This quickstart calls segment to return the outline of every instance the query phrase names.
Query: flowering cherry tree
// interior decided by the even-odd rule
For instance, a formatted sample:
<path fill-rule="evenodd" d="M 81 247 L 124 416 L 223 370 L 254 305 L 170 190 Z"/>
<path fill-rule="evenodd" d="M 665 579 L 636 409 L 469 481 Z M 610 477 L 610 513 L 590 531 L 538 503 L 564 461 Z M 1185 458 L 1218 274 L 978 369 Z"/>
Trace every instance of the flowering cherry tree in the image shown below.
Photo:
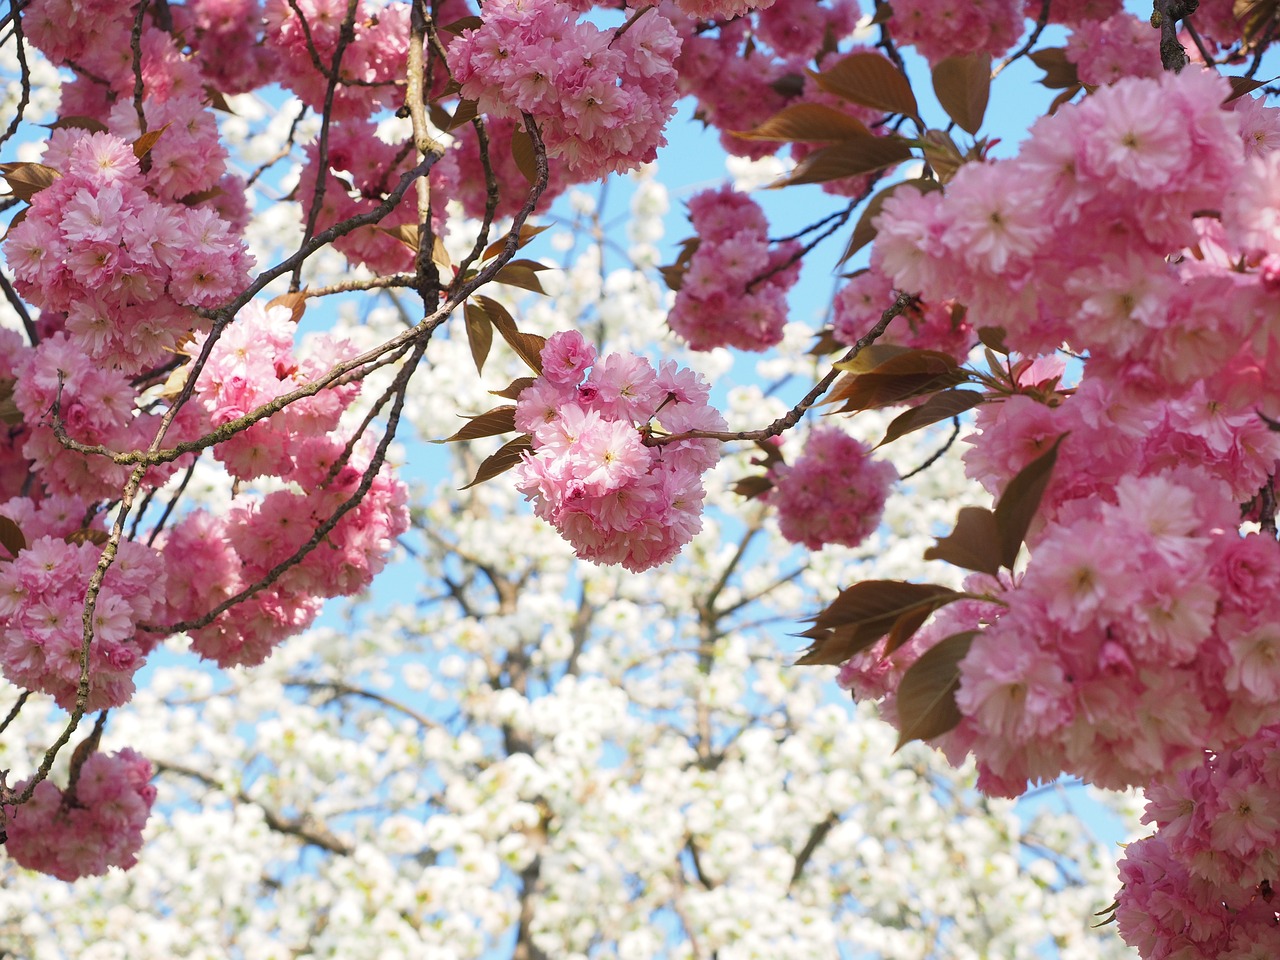
<path fill-rule="evenodd" d="M 0 340 L 0 668 L 13 694 L 0 733 L 23 745 L 0 772 L 0 822 L 12 862 L 66 880 L 136 863 L 154 794 L 152 759 L 115 738 L 156 669 L 145 661 L 178 646 L 224 670 L 290 663 L 286 642 L 312 625 L 325 598 L 361 593 L 415 524 L 394 438 L 425 400 L 468 419 L 434 432 L 472 455 L 466 489 L 515 488 L 582 559 L 643 574 L 696 546 L 718 460 L 748 516 L 775 511 L 780 532 L 817 561 L 877 533 L 894 483 L 944 463 L 966 421 L 964 472 L 992 498 L 951 512 L 922 555 L 950 565 L 844 572 L 812 606 L 801 663 L 840 665 L 839 681 L 898 727 L 898 747 L 928 739 L 958 765 L 971 756 L 981 794 L 1009 798 L 1066 773 L 1103 788 L 1147 788 L 1153 836 L 1126 849 L 1114 912 L 1120 934 L 1146 958 L 1272 956 L 1280 942 L 1272 885 L 1280 833 L 1273 742 L 1280 720 L 1275 489 L 1280 401 L 1274 383 L 1280 121 L 1258 90 L 1280 17 L 1275 0 L 1157 0 L 1147 24 L 1108 0 L 827 2 L 800 0 L 594 4 L 560 0 L 395 2 L 12 0 L 0 24 L 8 74 L 2 287 L 7 321 Z M 560 193 L 654 161 L 682 97 L 733 156 L 779 168 L 781 189 L 819 183 L 833 204 L 794 235 L 773 239 L 763 207 L 739 190 L 708 188 L 688 200 L 692 236 L 662 269 L 668 330 L 689 350 L 666 358 L 640 321 L 590 330 L 564 305 L 549 318 L 533 300 L 556 288 L 539 245 Z M 807 258 L 852 265 L 799 374 L 810 381 L 790 405 L 745 416 L 711 399 L 727 382 L 722 348 L 792 351 L 787 299 Z M 999 149 L 987 129 L 987 100 L 1017 65 L 1035 64 L 1055 97 L 1018 146 Z M 442 524 L 421 524 L 428 554 L 473 564 L 500 598 L 527 585 L 472 557 L 481 529 L 450 541 Z M 270 816 L 330 854 L 344 824 L 285 800 Z M 706 624 L 728 580 L 706 593 L 675 591 Z M 940 448 L 910 465 L 878 455 L 924 437 Z M 478 714 L 519 757 L 517 715 Z M 679 898 L 665 888 L 658 902 L 684 925 L 693 956 L 703 948 Z M 239 799 L 227 776 L 192 767 L 189 778 Z M 819 401 L 840 418 L 807 433 L 801 421 Z M 465 583 L 447 566 L 438 574 L 468 617 Z M 518 661 L 504 661 L 502 686 L 527 699 Z M 368 322 L 378 297 L 395 304 L 398 327 Z M 568 932 L 536 950 L 591 952 Z M 658 267 L 651 246 L 634 259 L 641 271 Z M 330 329 L 299 338 L 320 313 Z M 696 837 L 675 858 L 699 860 Z M 787 710 L 786 740 L 804 727 Z"/>

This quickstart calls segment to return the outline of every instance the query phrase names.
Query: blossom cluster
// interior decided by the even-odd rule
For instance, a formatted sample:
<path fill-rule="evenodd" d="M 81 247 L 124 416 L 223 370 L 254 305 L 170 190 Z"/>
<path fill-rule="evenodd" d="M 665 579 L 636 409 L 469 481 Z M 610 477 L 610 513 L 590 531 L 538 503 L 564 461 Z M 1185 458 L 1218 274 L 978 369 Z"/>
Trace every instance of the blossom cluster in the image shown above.
<path fill-rule="evenodd" d="M 48 535 L 38 538 L 9 563 L 0 564 L 0 670 L 8 680 L 23 688 L 49 693 L 67 711 L 74 706 L 81 675 L 81 654 L 84 632 L 82 617 L 88 582 L 99 561 L 102 549 L 89 542 L 76 544 Z M 137 623 L 147 621 L 164 602 L 165 576 L 158 552 L 140 543 L 122 542 L 96 599 L 89 656 L 89 694 L 86 709 L 93 711 L 126 703 L 134 691 L 133 676 L 159 638 L 137 632 Z"/>
<path fill-rule="evenodd" d="M 896 468 L 886 461 L 873 459 L 869 446 L 834 426 L 815 428 L 807 437 L 802 455 L 792 464 L 776 464 L 769 473 L 774 485 L 768 493 L 768 501 L 777 508 L 780 532 L 788 540 L 816 551 L 828 543 L 855 547 L 874 532 L 880 521 L 891 485 L 897 478 Z"/>
<path fill-rule="evenodd" d="M 700 376 L 667 360 L 656 370 L 645 358 L 616 352 L 598 359 L 594 348 L 575 330 L 552 335 L 542 350 L 543 374 L 520 393 L 515 412 L 515 426 L 532 436 L 533 449 L 516 469 L 516 485 L 534 503 L 536 514 L 556 527 L 581 558 L 640 571 L 670 561 L 700 528 L 704 492 L 700 475 L 717 461 L 717 446 L 714 440 L 684 439 L 658 445 L 645 444 L 646 438 L 700 430 L 724 430 L 726 422 L 708 402 L 709 388 Z"/>
<path fill-rule="evenodd" d="M 653 160 L 664 141 L 663 129 L 673 114 L 677 94 L 674 64 L 681 42 L 668 18 L 655 11 L 642 11 L 621 30 L 601 30 L 588 22 L 577 23 L 574 7 L 559 0 L 496 0 L 484 6 L 482 27 L 466 30 L 448 48 L 449 67 L 465 98 L 476 100 L 481 114 L 516 120 L 529 113 L 537 122 L 549 156 L 560 159 L 577 180 L 593 180 Z"/>
<path fill-rule="evenodd" d="M 1121 889 L 1116 897 L 1116 919 L 1121 935 L 1148 960 L 1218 960 L 1239 960 L 1274 955 L 1280 948 L 1280 913 L 1274 900 L 1273 886 L 1280 877 L 1280 809 L 1276 798 L 1280 791 L 1280 726 L 1268 725 L 1235 749 L 1206 754 L 1198 765 L 1160 779 L 1148 789 L 1144 822 L 1156 825 L 1156 834 L 1128 845 L 1120 865 Z M 1257 647 L 1247 669 L 1257 677 L 1270 674 L 1271 643 Z M 1273 623 L 1266 624 L 1267 632 L 1276 634 Z"/>
<path fill-rule="evenodd" d="M 799 277 L 798 241 L 770 245 L 767 235 L 768 224 L 762 209 L 746 195 L 727 187 L 700 192 L 688 202 L 690 219 L 699 238 L 684 274 L 667 323 L 697 351 L 729 346 L 752 351 L 762 351 L 781 342 L 788 312 L 786 293 Z"/>
<path fill-rule="evenodd" d="M 975 331 L 954 301 L 934 302 L 914 301 L 892 322 L 878 342 L 897 344 L 915 349 L 934 350 L 950 354 L 960 362 L 965 360 L 975 340 Z M 883 313 L 895 304 L 896 294 L 892 282 L 879 271 L 868 269 L 851 278 L 837 293 L 832 302 L 832 323 L 834 336 L 839 342 L 852 346 L 881 320 Z"/>
<path fill-rule="evenodd" d="M 404 96 L 395 82 L 403 78 L 410 34 L 408 6 L 397 4 L 380 4 L 374 7 L 360 0 L 352 5 L 345 0 L 266 0 L 263 6 L 265 21 L 263 52 L 273 54 L 278 64 L 277 78 L 289 86 L 303 102 L 319 110 L 326 109 L 331 120 L 366 118 L 378 111 L 398 107 Z M 331 103 L 327 103 L 333 74 L 335 78 Z M 344 27 L 349 27 L 350 34 L 344 38 Z"/>
<path fill-rule="evenodd" d="M 92 752 L 78 769 L 73 789 L 63 791 L 47 779 L 37 784 L 30 800 L 19 807 L 6 807 L 6 853 L 20 865 L 67 881 L 104 874 L 111 867 L 131 867 L 142 844 L 142 833 L 156 795 L 150 761 L 128 748 L 112 754 Z M 20 781 L 14 789 L 20 793 L 27 785 L 27 781 Z"/>
<path fill-rule="evenodd" d="M 408 530 L 407 489 L 385 466 L 372 476 L 366 492 L 347 510 L 344 503 L 355 497 L 372 462 L 372 451 L 362 442 L 349 449 L 339 429 L 340 416 L 360 391 L 359 381 L 331 387 L 300 399 L 215 446 L 214 453 L 231 475 L 243 480 L 287 476 L 294 486 L 262 497 L 242 495 L 220 516 L 194 510 L 167 533 L 162 551 L 170 570 L 167 615 L 172 622 L 200 619 L 224 601 L 259 583 L 264 586 L 211 622 L 190 632 L 194 650 L 223 666 L 260 663 L 280 641 L 311 624 L 324 597 L 352 594 L 365 587 L 382 567 L 396 537 Z M 211 427 L 223 425 L 304 386 L 355 352 L 350 342 L 325 336 L 314 338 L 306 354 L 294 356 L 294 327 L 288 309 L 250 304 L 214 345 L 194 391 Z M 287 563 L 340 508 L 346 510 L 327 535 L 294 566 Z M 195 354 L 205 345 L 199 335 L 189 348 Z"/>
<path fill-rule="evenodd" d="M 60 129 L 52 135 L 44 160 L 60 172 L 50 185 L 35 194 L 25 219 L 10 231 L 3 244 L 19 292 L 48 314 L 65 316 L 65 329 L 84 358 L 132 375 L 158 362 L 198 320 L 190 307 L 215 307 L 245 285 L 253 261 L 228 223 L 209 207 L 174 203 L 173 199 L 217 182 L 223 167 L 217 151 L 211 153 L 215 166 L 193 172 L 182 154 L 159 154 L 150 174 L 144 175 L 131 147 L 117 135 Z M 165 140 L 200 155 L 210 153 L 203 139 L 211 128 L 198 124 L 196 139 L 184 137 L 171 127 L 156 141 L 155 152 Z"/>
<path fill-rule="evenodd" d="M 960 56 L 981 53 L 998 56 L 1010 49 L 1022 33 L 1024 18 L 1024 0 L 974 0 L 961 4 L 948 3 L 944 0 L 896 0 L 890 22 L 895 38 L 904 45 L 911 45 L 932 64 L 952 56 Z"/>

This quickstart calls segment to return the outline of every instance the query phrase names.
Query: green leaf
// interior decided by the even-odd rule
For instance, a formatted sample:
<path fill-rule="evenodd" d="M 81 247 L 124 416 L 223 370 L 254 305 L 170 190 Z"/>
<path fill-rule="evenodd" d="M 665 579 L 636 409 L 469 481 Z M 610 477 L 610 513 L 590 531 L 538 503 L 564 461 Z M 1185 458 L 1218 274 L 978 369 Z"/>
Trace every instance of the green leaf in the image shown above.
<path fill-rule="evenodd" d="M 448 438 L 432 442 L 443 443 L 470 440 L 507 433 L 516 429 L 514 419 L 516 407 L 512 405 L 504 405 L 492 409 L 482 414 L 467 417 L 468 423 Z"/>
<path fill-rule="evenodd" d="M 941 188 L 941 184 L 935 179 L 916 178 L 906 180 L 890 185 L 873 196 L 863 211 L 855 228 L 840 263 L 844 263 L 859 250 L 874 240 L 876 232 L 872 222 L 880 213 L 886 200 L 898 189 L 905 186 L 914 187 L 924 194 Z"/>
<path fill-rule="evenodd" d="M 777 188 L 783 186 L 825 182 L 864 174 L 889 168 L 911 158 L 911 151 L 905 140 L 895 135 L 886 135 L 842 141 L 831 146 L 818 149 L 801 160 L 789 176 L 773 186 Z"/>
<path fill-rule="evenodd" d="M 748 140 L 819 142 L 833 142 L 858 137 L 870 138 L 875 136 L 864 123 L 848 114 L 828 106 L 814 103 L 799 103 L 786 107 L 750 131 L 734 131 L 735 136 Z"/>
<path fill-rule="evenodd" d="M 6 516 L 0 516 L 0 543 L 9 553 L 11 557 L 15 557 L 23 550 L 27 548 L 26 539 L 17 523 Z"/>
<path fill-rule="evenodd" d="M 872 645 L 892 630 L 900 618 L 924 611 L 930 613 L 964 595 L 941 585 L 882 580 L 860 582 L 842 591 L 828 607 L 810 620 L 815 625 L 799 635 L 812 641 L 811 645 L 797 661 L 798 665 L 821 664 L 839 664 Z"/>
<path fill-rule="evenodd" d="M 1021 470 L 1010 482 L 1002 494 L 996 507 L 994 514 L 1000 537 L 1001 547 L 1001 564 L 1011 569 L 1048 485 L 1061 443 L 1068 434 L 1064 433 L 1055 440 L 1050 448 Z"/>
<path fill-rule="evenodd" d="M 954 729 L 963 718 L 954 699 L 960 680 L 959 665 L 968 653 L 977 631 L 968 631 L 947 637 L 925 653 L 907 671 L 900 682 L 896 699 L 896 709 L 898 714 L 899 738 L 895 751 L 912 741 L 932 739 Z"/>
<path fill-rule="evenodd" d="M 523 453 L 532 450 L 532 438 L 527 435 L 523 435 L 505 444 L 497 451 L 481 463 L 473 480 L 460 489 L 464 490 L 493 478 L 521 463 Z"/>
<path fill-rule="evenodd" d="M 982 403 L 983 395 L 977 391 L 959 389 L 939 392 L 920 405 L 908 410 L 896 418 L 889 424 L 884 437 L 876 447 L 882 446 L 906 435 L 938 422 L 952 418 Z"/>
<path fill-rule="evenodd" d="M 971 135 L 975 135 L 981 126 L 988 103 L 991 79 L 991 61 L 989 56 L 975 54 L 945 59 L 934 67 L 932 75 L 934 89 L 940 104 L 950 117 L 964 130 Z"/>
<path fill-rule="evenodd" d="M 863 52 L 843 57 L 828 69 L 810 74 L 822 89 L 851 102 L 890 113 L 918 117 L 918 104 L 907 79 L 888 59 L 879 53 Z"/>
<path fill-rule="evenodd" d="M 484 364 L 491 348 L 493 330 L 491 321 L 483 309 L 469 300 L 464 307 L 464 317 L 469 346 L 478 374 L 482 374 Z"/>
<path fill-rule="evenodd" d="M 925 551 L 924 560 L 943 560 L 965 569 L 996 575 L 1000 568 L 1003 555 L 1001 537 L 994 513 L 986 508 L 964 507 L 959 511 L 955 528 L 949 536 L 937 539 L 936 544 Z"/>

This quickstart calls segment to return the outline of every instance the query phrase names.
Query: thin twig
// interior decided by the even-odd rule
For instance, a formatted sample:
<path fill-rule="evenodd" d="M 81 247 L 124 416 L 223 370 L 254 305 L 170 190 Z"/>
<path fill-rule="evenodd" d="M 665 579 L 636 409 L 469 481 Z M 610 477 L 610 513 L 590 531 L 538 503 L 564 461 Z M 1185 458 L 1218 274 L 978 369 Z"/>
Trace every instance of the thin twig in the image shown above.
<path fill-rule="evenodd" d="M 792 428 L 831 386 L 841 372 L 834 367 L 804 398 L 786 414 L 762 429 L 735 432 L 694 430 L 670 435 L 648 435 L 643 439 L 647 446 L 660 446 L 689 439 L 712 439 L 726 442 L 766 440 L 779 435 Z M 892 320 L 903 312 L 916 301 L 916 295 L 900 293 L 892 306 L 885 310 L 877 324 L 855 343 L 839 362 L 846 363 L 854 358 L 864 349 L 880 337 Z"/>

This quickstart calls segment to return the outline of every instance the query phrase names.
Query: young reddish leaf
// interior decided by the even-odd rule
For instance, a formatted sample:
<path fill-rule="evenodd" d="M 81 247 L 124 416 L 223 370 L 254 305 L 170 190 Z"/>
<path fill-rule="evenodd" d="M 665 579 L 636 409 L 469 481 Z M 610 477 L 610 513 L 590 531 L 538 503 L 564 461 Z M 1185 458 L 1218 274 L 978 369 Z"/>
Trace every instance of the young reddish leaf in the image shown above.
<path fill-rule="evenodd" d="M 268 304 L 268 308 L 279 306 L 286 307 L 290 312 L 290 318 L 293 323 L 298 323 L 304 315 L 308 298 L 307 293 L 304 289 L 303 291 L 286 293 L 273 298 Z"/>
<path fill-rule="evenodd" d="M 827 356 L 842 349 L 845 344 L 836 338 L 832 329 L 826 328 L 818 333 L 812 346 L 807 350 L 807 355 L 817 357 Z"/>
<path fill-rule="evenodd" d="M 762 496 L 774 487 L 774 482 L 764 475 L 755 475 L 741 478 L 733 484 L 731 490 L 749 500 Z"/>
<path fill-rule="evenodd" d="M 1233 7 L 1233 14 L 1241 32 L 1242 38 L 1245 42 L 1245 49 L 1249 49 L 1255 40 L 1276 22 L 1280 17 L 1280 0 L 1235 0 Z"/>
<path fill-rule="evenodd" d="M 978 339 L 982 344 L 999 354 L 1009 356 L 1010 350 L 1005 343 L 1006 333 L 1004 328 L 999 326 L 984 326 L 977 329 Z"/>
<path fill-rule="evenodd" d="M 5 516 L 0 516 L 0 543 L 9 553 L 11 558 L 17 556 L 19 552 L 26 549 L 27 543 L 24 535 L 16 522 Z"/>
<path fill-rule="evenodd" d="M 911 158 L 911 152 L 905 140 L 895 135 L 889 135 L 842 141 L 815 151 L 802 159 L 790 175 L 772 186 L 776 188 L 783 186 L 825 182 L 864 174 L 891 167 Z"/>
<path fill-rule="evenodd" d="M 14 381 L 0 381 L 0 422 L 10 426 L 20 426 L 23 422 L 23 415 L 17 406 L 13 396 Z"/>
<path fill-rule="evenodd" d="M 850 360 L 837 362 L 833 367 L 843 372 L 854 374 L 862 374 L 871 372 L 881 365 L 886 363 L 891 359 L 910 352 L 912 348 L 893 344 L 873 343 L 863 348 Z"/>
<path fill-rule="evenodd" d="M 138 138 L 132 145 L 133 152 L 136 158 L 140 160 L 144 158 L 152 149 L 167 129 L 170 124 L 168 123 L 158 129 L 149 131 Z"/>
<path fill-rule="evenodd" d="M 482 414 L 467 417 L 468 423 L 448 438 L 432 442 L 441 443 L 463 441 L 504 434 L 515 430 L 515 405 L 504 405 L 492 409 Z"/>
<path fill-rule="evenodd" d="M 924 194 L 941 188 L 941 184 L 935 179 L 914 178 L 890 185 L 873 196 L 862 213 L 839 263 L 844 263 L 859 250 L 874 240 L 876 233 L 873 222 L 882 210 L 884 202 L 898 189 L 905 186 L 914 187 Z"/>
<path fill-rule="evenodd" d="M 183 196 L 179 200 L 184 206 L 193 207 L 222 195 L 226 192 L 219 186 L 214 186 L 202 191 L 194 192 Z"/>
<path fill-rule="evenodd" d="M 1042 85 L 1050 89 L 1064 89 L 1078 86 L 1080 82 L 1078 77 L 1076 65 L 1067 58 L 1065 48 L 1045 48 L 1031 53 L 1029 57 L 1035 65 L 1045 71 L 1046 76 L 1039 81 Z"/>
<path fill-rule="evenodd" d="M 931 612 L 963 596 L 949 588 L 934 584 L 919 584 L 900 581 L 862 581 L 842 591 L 828 607 L 811 619 L 815 626 L 799 634 L 813 641 L 811 647 L 797 660 L 798 665 L 821 664 L 839 664 L 872 645 L 892 630 L 899 618 L 924 610 Z"/>
<path fill-rule="evenodd" d="M 954 729 L 963 718 L 954 700 L 959 684 L 959 665 L 968 653 L 977 631 L 966 631 L 946 638 L 928 651 L 907 670 L 899 684 L 896 701 L 900 734 L 894 752 L 913 740 L 928 740 Z"/>
<path fill-rule="evenodd" d="M 966 160 L 949 134 L 940 130 L 927 130 L 922 137 L 922 150 L 925 160 L 943 185 L 948 184 Z"/>
<path fill-rule="evenodd" d="M 546 342 L 545 338 L 538 335 L 521 333 L 509 313 L 501 304 L 489 297 L 477 296 L 476 300 L 504 339 L 524 362 L 538 374 L 542 373 L 541 358 L 541 351 Z"/>
<path fill-rule="evenodd" d="M 1021 470 L 1010 482 L 1002 494 L 995 508 L 994 515 L 1001 541 L 1001 562 L 1005 567 L 1012 568 L 1031 522 L 1038 509 L 1041 499 L 1050 479 L 1060 445 L 1068 434 L 1064 433 L 1055 440 L 1050 448 Z"/>
<path fill-rule="evenodd" d="M 934 67 L 932 75 L 933 86 L 940 104 L 950 117 L 964 130 L 971 135 L 975 135 L 981 126 L 988 103 L 991 79 L 991 63 L 990 56 L 976 54 L 946 58 Z"/>
<path fill-rule="evenodd" d="M 101 121 L 89 116 L 74 115 L 74 116 L 62 117 L 52 124 L 42 125 L 51 130 L 66 129 L 82 129 L 94 133 L 109 133 L 109 127 Z"/>
<path fill-rule="evenodd" d="M 750 131 L 734 131 L 735 136 L 748 140 L 819 142 L 833 142 L 858 137 L 871 137 L 875 136 L 864 123 L 844 112 L 824 105 L 813 103 L 801 103 L 786 107 Z"/>
<path fill-rule="evenodd" d="M 1254 78 L 1242 76 L 1231 76 L 1226 78 L 1232 86 L 1232 92 L 1223 102 L 1224 106 L 1239 98 L 1273 82 L 1276 78 L 1269 80 L 1258 80 Z"/>
<path fill-rule="evenodd" d="M 518 400 L 521 393 L 535 382 L 535 378 L 531 377 L 524 377 L 516 379 L 506 387 L 501 390 L 495 391 L 490 391 L 491 394 L 513 400 Z"/>
<path fill-rule="evenodd" d="M 1087 88 L 1082 84 L 1076 84 L 1064 90 L 1056 96 L 1051 103 L 1047 113 L 1048 117 L 1054 115 L 1060 107 L 1069 102 L 1082 90 Z"/>
<path fill-rule="evenodd" d="M 53 183 L 61 175 L 55 168 L 38 163 L 14 162 L 0 164 L 0 174 L 7 183 L 13 196 L 21 200 L 30 202 L 36 193 Z"/>
<path fill-rule="evenodd" d="M 533 226 L 526 223 L 521 226 L 516 246 L 517 250 L 522 248 L 538 235 L 548 229 L 550 225 L 544 226 Z M 505 247 L 509 233 L 499 238 L 488 245 L 480 258 L 482 262 L 491 259 L 499 254 Z"/>
<path fill-rule="evenodd" d="M 876 447 L 882 446 L 899 438 L 933 424 L 959 415 L 983 402 L 983 395 L 977 391 L 957 389 L 940 392 L 931 397 L 921 405 L 908 410 L 893 420 L 888 427 L 884 437 Z"/>
<path fill-rule="evenodd" d="M 930 607 L 924 607 L 902 615 L 894 623 L 886 638 L 884 650 L 886 655 L 895 651 L 908 642 L 933 613 L 936 608 Z"/>
<path fill-rule="evenodd" d="M 810 74 L 822 89 L 854 103 L 891 113 L 918 117 L 918 105 L 907 79 L 887 58 L 876 52 L 853 53 L 842 58 L 828 69 Z"/>
<path fill-rule="evenodd" d="M 469 300 L 464 306 L 464 320 L 470 349 L 478 374 L 482 374 L 484 365 L 492 345 L 493 324 L 483 309 Z"/>
<path fill-rule="evenodd" d="M 446 124 L 441 129 L 448 132 L 465 125 L 478 116 L 478 101 L 463 99 L 459 103 L 453 114 L 449 116 Z"/>
<path fill-rule="evenodd" d="M 457 35 L 468 29 L 480 29 L 483 25 L 483 20 L 478 16 L 473 15 L 461 18 L 441 27 L 442 30 Z"/>
<path fill-rule="evenodd" d="M 529 260 L 517 260 L 509 263 L 502 267 L 494 278 L 495 282 L 519 287 L 526 290 L 545 295 L 545 291 L 542 286 L 536 272 L 548 269 L 545 265 Z"/>
<path fill-rule="evenodd" d="M 380 226 L 376 227 L 377 230 L 393 237 L 406 245 L 416 253 L 419 247 L 418 224 L 401 224 L 391 228 Z"/>
<path fill-rule="evenodd" d="M 225 97 L 221 92 L 211 85 L 204 85 L 203 91 L 211 108 L 234 116 L 235 114 Z"/>
<path fill-rule="evenodd" d="M 896 404 L 913 397 L 956 386 L 968 380 L 968 374 L 960 369 L 953 358 L 939 351 L 921 350 L 905 350 L 864 373 L 846 375 L 836 382 L 835 388 L 822 404 L 842 404 L 835 412 L 851 412 Z"/>
<path fill-rule="evenodd" d="M 517 465 L 522 459 L 523 453 L 532 449 L 532 439 L 527 435 L 522 435 L 505 444 L 497 451 L 481 463 L 473 480 L 460 489 L 464 490 L 493 478 Z"/>
<path fill-rule="evenodd" d="M 531 185 L 537 178 L 537 169 L 535 152 L 532 139 L 526 130 L 519 126 L 512 132 L 511 147 L 513 159 L 520 172 Z"/>
<path fill-rule="evenodd" d="M 438 234 L 433 236 L 432 245 L 432 260 L 441 271 L 447 274 L 453 272 L 453 264 L 441 237 Z"/>
<path fill-rule="evenodd" d="M 110 537 L 107 531 L 87 528 L 82 528 L 66 535 L 63 540 L 70 544 L 77 545 L 88 543 L 100 546 L 108 542 Z"/>
<path fill-rule="evenodd" d="M 965 569 L 996 575 L 1001 565 L 1002 557 L 1002 543 L 995 516 L 990 510 L 974 507 L 963 507 L 959 511 L 955 528 L 949 536 L 937 539 L 936 544 L 925 551 L 924 560 L 943 560 Z"/>

